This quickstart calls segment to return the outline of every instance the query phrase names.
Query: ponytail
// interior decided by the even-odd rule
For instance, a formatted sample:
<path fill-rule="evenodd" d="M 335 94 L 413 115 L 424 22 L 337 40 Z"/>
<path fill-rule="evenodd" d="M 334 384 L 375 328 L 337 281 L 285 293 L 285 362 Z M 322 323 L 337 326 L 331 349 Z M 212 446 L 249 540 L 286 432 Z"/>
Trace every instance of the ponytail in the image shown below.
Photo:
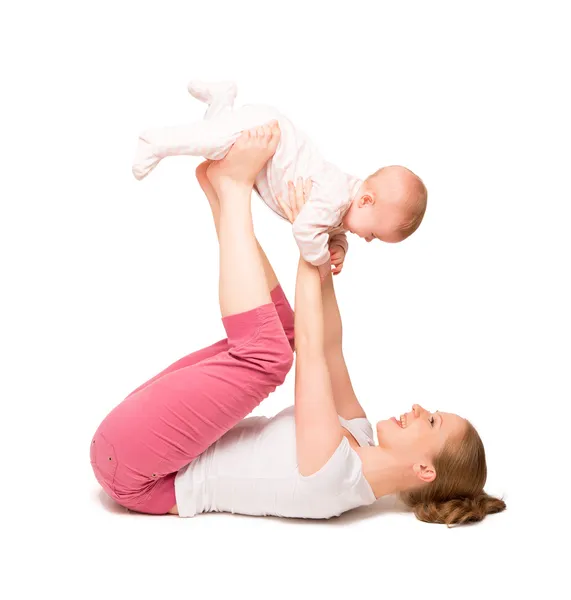
<path fill-rule="evenodd" d="M 430 523 L 435 523 L 446 524 L 447 526 L 458 525 L 482 521 L 486 515 L 501 512 L 506 508 L 505 501 L 483 492 L 474 498 L 461 498 L 446 500 L 441 502 L 417 503 L 413 508 L 415 515 L 419 520 Z"/>

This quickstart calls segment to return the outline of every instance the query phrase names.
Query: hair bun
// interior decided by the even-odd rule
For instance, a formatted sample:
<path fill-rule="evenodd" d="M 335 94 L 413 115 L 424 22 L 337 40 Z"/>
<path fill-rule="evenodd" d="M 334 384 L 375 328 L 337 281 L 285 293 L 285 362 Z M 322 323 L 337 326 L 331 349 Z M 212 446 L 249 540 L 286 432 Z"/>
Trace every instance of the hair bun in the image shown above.
<path fill-rule="evenodd" d="M 449 526 L 482 521 L 486 515 L 500 512 L 505 510 L 506 506 L 504 501 L 483 492 L 474 498 L 459 498 L 438 502 L 432 502 L 425 504 L 419 504 L 414 507 L 415 515 L 421 520 L 427 522 L 445 524 Z"/>

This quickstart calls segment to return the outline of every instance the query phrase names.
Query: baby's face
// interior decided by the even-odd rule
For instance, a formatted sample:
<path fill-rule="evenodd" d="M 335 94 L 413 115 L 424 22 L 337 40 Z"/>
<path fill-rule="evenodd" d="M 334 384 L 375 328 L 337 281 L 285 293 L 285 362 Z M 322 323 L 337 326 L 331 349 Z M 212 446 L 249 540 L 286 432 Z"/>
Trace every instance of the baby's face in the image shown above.
<path fill-rule="evenodd" d="M 369 242 L 376 239 L 389 243 L 395 243 L 401 241 L 406 237 L 407 224 L 414 218 L 417 204 L 418 190 L 418 178 L 412 173 L 403 167 L 386 167 L 373 177 L 367 179 L 362 186 L 343 220 L 343 224 L 346 229 Z"/>
<path fill-rule="evenodd" d="M 344 219 L 344 226 L 352 233 L 370 242 L 375 239 L 390 243 L 402 241 L 401 225 L 404 220 L 403 208 L 397 197 L 388 190 L 383 189 L 381 185 L 371 186 L 354 200 Z"/>
<path fill-rule="evenodd" d="M 400 225 L 403 220 L 402 212 L 392 204 L 380 203 L 371 204 L 366 196 L 355 201 L 348 212 L 344 223 L 346 228 L 351 232 L 369 242 L 377 239 L 389 243 L 394 243 L 402 240 L 402 235 Z"/>

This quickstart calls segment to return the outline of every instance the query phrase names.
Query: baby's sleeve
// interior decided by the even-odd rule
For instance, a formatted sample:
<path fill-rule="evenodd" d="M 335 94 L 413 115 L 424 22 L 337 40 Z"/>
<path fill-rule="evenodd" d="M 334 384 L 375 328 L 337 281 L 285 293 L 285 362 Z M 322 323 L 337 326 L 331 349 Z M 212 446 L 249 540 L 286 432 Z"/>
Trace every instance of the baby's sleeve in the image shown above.
<path fill-rule="evenodd" d="M 341 218 L 340 208 L 335 203 L 312 191 L 311 199 L 303 207 L 293 225 L 293 233 L 297 244 L 304 259 L 312 265 L 317 266 L 324 264 L 330 259 L 329 246 L 329 231 L 340 224 Z"/>
<path fill-rule="evenodd" d="M 339 232 L 341 233 L 335 233 L 337 234 L 331 236 L 330 243 L 332 245 L 337 245 L 341 246 L 344 250 L 346 255 L 348 248 L 348 243 L 346 234 L 343 232 Z"/>

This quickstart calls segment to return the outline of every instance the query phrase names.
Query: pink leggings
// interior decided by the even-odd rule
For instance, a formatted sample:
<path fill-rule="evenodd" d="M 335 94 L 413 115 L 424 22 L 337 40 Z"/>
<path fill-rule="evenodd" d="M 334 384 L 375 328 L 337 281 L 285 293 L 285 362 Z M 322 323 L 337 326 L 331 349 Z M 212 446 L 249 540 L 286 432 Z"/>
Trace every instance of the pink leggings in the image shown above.
<path fill-rule="evenodd" d="M 272 304 L 263 305 L 246 312 L 222 319 L 228 338 L 181 359 L 136 389 L 103 420 L 91 442 L 91 463 L 96 477 L 106 493 L 121 505 L 135 511 L 152 514 L 165 514 L 176 504 L 174 481 L 177 471 L 192 461 L 247 415 L 278 386 L 282 384 L 292 365 L 294 340 L 294 315 L 283 291 L 279 285 L 271 292 Z"/>

